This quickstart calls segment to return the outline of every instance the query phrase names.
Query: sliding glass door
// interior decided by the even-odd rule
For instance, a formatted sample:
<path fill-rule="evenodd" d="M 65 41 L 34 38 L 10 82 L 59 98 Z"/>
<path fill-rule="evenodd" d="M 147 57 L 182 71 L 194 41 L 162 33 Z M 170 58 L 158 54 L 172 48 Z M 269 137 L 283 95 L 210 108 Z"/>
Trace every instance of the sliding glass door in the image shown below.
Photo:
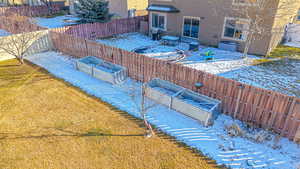
<path fill-rule="evenodd" d="M 183 26 L 183 36 L 186 37 L 194 38 L 198 39 L 199 35 L 200 23 L 200 19 L 195 17 L 184 17 Z"/>

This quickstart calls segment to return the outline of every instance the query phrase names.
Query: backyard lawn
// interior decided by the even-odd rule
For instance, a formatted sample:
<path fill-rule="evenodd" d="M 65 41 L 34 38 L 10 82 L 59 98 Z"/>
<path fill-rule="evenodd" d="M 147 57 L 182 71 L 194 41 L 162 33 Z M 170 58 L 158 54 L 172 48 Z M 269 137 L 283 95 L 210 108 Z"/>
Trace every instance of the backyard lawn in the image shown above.
<path fill-rule="evenodd" d="M 147 139 L 143 136 L 144 130 L 140 121 L 95 98 L 90 97 L 76 88 L 69 85 L 61 80 L 59 80 L 48 74 L 45 70 L 27 63 L 19 67 L 17 60 L 0 61 L 0 158 L 0 168 L 20 168 L 24 169 L 43 168 L 51 168 L 55 169 L 62 168 L 106 168 L 135 168 L 139 169 L 144 168 L 215 168 L 216 164 L 211 160 L 192 151 L 176 143 L 170 138 L 162 134 L 159 134 L 153 138 Z"/>
<path fill-rule="evenodd" d="M 290 46 L 280 45 L 272 51 L 267 57 L 280 58 L 286 57 L 299 58 L 300 52 L 300 48 L 292 47 Z"/>

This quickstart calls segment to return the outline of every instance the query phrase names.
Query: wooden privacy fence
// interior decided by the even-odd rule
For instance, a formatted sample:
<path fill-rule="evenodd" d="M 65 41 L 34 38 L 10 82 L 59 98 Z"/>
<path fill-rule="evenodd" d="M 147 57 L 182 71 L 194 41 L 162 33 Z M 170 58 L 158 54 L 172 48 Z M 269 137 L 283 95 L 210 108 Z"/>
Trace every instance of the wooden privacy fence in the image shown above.
<path fill-rule="evenodd" d="M 0 37 L 0 42 L 1 44 L 5 44 L 9 43 L 10 47 L 7 48 L 10 50 L 14 49 L 17 50 L 21 50 L 21 48 L 28 48 L 28 49 L 24 55 L 30 55 L 43 52 L 48 51 L 53 49 L 51 40 L 50 39 L 49 35 L 48 30 L 43 30 L 45 31 L 39 31 L 26 33 L 13 35 L 8 36 Z M 4 50 L 0 49 L 0 60 L 2 58 L 1 57 L 6 58 L 13 58 L 15 57 L 8 53 Z M 27 41 L 25 44 L 21 42 L 25 41 Z"/>
<path fill-rule="evenodd" d="M 43 28 L 33 23 L 32 19 L 30 17 L 24 16 L 14 15 L 12 15 L 8 17 L 4 16 L 0 16 L 0 29 L 3 29 L 13 34 L 21 33 L 26 32 L 30 32 L 42 30 L 46 29 L 44 28 Z"/>
<path fill-rule="evenodd" d="M 6 7 L 0 7 L 0 16 L 5 16 L 9 17 L 11 15 L 17 15 L 15 14 L 22 16 L 34 17 L 41 16 L 49 15 L 50 13 L 47 6 L 43 5 L 39 6 L 24 6 Z M 53 6 L 52 4 L 52 13 L 58 13 L 63 6 L 63 5 L 58 4 L 54 4 Z"/>
<path fill-rule="evenodd" d="M 141 21 L 145 21 L 149 18 L 146 16 L 136 16 L 138 17 L 120 19 L 116 19 L 106 23 L 101 23 L 81 24 L 72 26 L 68 26 L 59 28 L 51 29 L 56 32 L 63 33 L 86 39 L 93 39 L 107 37 L 119 34 L 133 32 L 138 32 L 140 29 L 140 23 Z"/>
<path fill-rule="evenodd" d="M 55 49 L 66 54 L 78 57 L 89 56 L 96 56 L 105 60 L 127 67 L 129 76 L 134 79 L 141 81 L 146 82 L 154 78 L 158 78 L 170 81 L 176 84 L 200 93 L 220 100 L 222 101 L 222 112 L 254 125 L 272 130 L 290 139 L 295 139 L 297 131 L 300 132 L 300 99 L 275 92 L 240 83 L 236 81 L 217 76 L 212 74 L 197 70 L 178 64 L 152 58 L 139 54 L 108 46 L 73 36 L 52 31 L 50 35 Z M 200 82 L 205 86 L 197 89 L 194 84 Z"/>

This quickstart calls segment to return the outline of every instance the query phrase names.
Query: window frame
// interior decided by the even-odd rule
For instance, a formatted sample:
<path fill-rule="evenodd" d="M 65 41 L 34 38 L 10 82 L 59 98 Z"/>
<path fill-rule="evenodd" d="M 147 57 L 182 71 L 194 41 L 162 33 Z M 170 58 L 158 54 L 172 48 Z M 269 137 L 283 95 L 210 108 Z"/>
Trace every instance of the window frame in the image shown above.
<path fill-rule="evenodd" d="M 182 37 L 194 39 L 197 39 L 198 41 L 200 34 L 200 28 L 201 18 L 200 17 L 188 16 L 183 16 L 182 29 L 182 34 L 181 32 L 182 36 Z M 198 36 L 197 38 L 189 36 L 185 36 L 184 33 L 184 22 L 186 18 L 191 19 L 195 19 L 199 21 Z"/>
<path fill-rule="evenodd" d="M 246 3 L 248 2 L 242 3 L 236 2 L 236 0 L 232 0 L 232 5 L 241 6 L 255 6 L 258 4 L 256 3 Z"/>
<path fill-rule="evenodd" d="M 166 13 L 156 12 L 151 12 L 150 15 L 150 21 L 151 29 L 159 29 L 165 31 L 167 30 L 167 14 Z M 153 14 L 154 14 L 158 15 L 158 19 L 160 16 L 164 17 L 164 28 L 163 29 L 158 27 L 153 27 Z"/>
<path fill-rule="evenodd" d="M 223 34 L 225 34 L 226 22 L 228 20 L 237 20 L 245 22 L 249 23 L 248 24 L 247 26 L 249 29 L 250 21 L 249 19 L 239 18 L 229 17 L 225 17 L 224 19 L 223 28 L 222 35 L 222 39 L 229 40 L 238 41 L 243 42 L 247 40 L 248 32 L 247 30 L 242 30 L 242 36 L 245 38 L 239 39 L 232 37 L 228 37 Z M 235 29 L 236 31 L 236 28 Z"/>

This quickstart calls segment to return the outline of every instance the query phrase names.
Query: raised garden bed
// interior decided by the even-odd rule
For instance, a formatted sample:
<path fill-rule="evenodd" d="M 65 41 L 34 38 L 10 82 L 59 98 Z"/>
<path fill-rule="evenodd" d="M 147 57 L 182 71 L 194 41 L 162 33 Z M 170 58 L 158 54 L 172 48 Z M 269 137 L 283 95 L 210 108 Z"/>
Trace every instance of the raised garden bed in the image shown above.
<path fill-rule="evenodd" d="M 77 69 L 90 75 L 98 79 L 109 82 L 113 84 L 117 84 L 123 82 L 127 77 L 127 72 L 126 68 L 123 67 L 103 60 L 93 56 L 87 56 L 76 61 L 76 65 Z"/>
<path fill-rule="evenodd" d="M 193 118 L 199 120 L 204 126 L 208 126 L 212 124 L 213 124 L 213 120 L 216 119 L 217 116 L 219 112 L 219 106 L 221 102 L 217 100 L 197 93 L 189 90 L 184 90 L 184 91 L 175 97 L 173 98 L 172 107 L 173 109 Z"/>
<path fill-rule="evenodd" d="M 150 98 L 156 102 L 169 107 L 170 108 L 182 113 L 195 119 L 201 122 L 205 126 L 213 124 L 213 120 L 217 117 L 219 110 L 219 106 L 221 102 L 217 100 L 197 93 L 179 86 L 164 80 L 156 79 L 152 79 L 147 85 L 145 91 L 146 97 Z"/>
<path fill-rule="evenodd" d="M 176 85 L 169 82 L 158 79 L 154 79 L 150 81 L 146 86 L 145 92 L 147 97 L 159 103 L 169 107 L 170 108 L 171 108 L 172 98 L 180 93 L 184 90 L 184 88 Z"/>

